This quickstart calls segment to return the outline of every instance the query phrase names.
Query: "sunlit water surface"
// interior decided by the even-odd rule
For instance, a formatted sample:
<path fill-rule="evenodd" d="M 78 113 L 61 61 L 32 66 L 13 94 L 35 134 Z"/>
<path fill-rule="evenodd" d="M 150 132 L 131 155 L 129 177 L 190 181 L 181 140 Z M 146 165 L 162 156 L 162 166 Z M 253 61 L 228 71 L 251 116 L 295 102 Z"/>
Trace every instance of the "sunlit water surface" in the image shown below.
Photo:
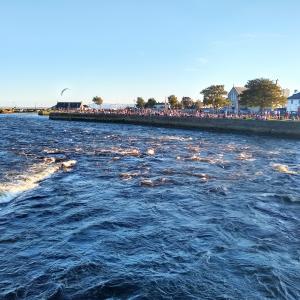
<path fill-rule="evenodd" d="M 256 299 L 300 299 L 300 141 L 240 135 L 110 124 L 51 121 L 47 118 L 30 115 L 0 115 L 0 299 Z"/>

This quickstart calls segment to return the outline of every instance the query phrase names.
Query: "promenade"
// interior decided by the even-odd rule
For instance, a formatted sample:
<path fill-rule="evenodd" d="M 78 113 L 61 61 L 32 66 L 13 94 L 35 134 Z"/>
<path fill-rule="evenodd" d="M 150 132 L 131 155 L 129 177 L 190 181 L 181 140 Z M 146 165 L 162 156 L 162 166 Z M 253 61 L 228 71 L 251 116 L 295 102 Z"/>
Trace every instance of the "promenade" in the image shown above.
<path fill-rule="evenodd" d="M 241 132 L 239 133 L 263 134 L 269 136 L 276 136 L 284 138 L 295 138 L 300 139 L 300 122 L 296 120 L 285 119 L 283 120 L 272 118 L 268 118 L 268 116 L 231 116 L 212 114 L 198 114 L 167 112 L 168 113 L 149 111 L 114 111 L 58 112 L 53 112 L 48 117 L 53 120 L 80 121 L 96 122 L 117 123 L 133 124 L 144 125 L 179 128 L 207 130 L 231 133 Z"/>
<path fill-rule="evenodd" d="M 225 112 L 223 113 L 209 113 L 202 110 L 197 111 L 192 109 L 190 110 L 164 109 L 166 110 L 146 109 L 137 109 L 129 108 L 127 109 L 96 109 L 74 110 L 68 110 L 67 113 L 96 114 L 112 115 L 141 116 L 157 116 L 180 117 L 187 117 L 219 119 L 233 119 L 250 120 L 248 119 L 257 120 L 287 120 L 300 121 L 300 115 L 293 115 L 289 113 L 282 114 L 271 112 L 260 113 L 244 114 L 237 114 Z M 57 112 L 67 112 L 64 110 L 58 111 Z"/>

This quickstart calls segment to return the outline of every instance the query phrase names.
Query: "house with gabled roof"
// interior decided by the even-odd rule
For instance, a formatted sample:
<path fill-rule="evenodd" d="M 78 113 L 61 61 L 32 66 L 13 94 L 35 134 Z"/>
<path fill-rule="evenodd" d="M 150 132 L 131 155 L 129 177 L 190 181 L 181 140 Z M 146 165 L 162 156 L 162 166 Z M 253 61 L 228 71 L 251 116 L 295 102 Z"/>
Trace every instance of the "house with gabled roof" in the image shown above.
<path fill-rule="evenodd" d="M 233 86 L 233 87 L 228 94 L 228 98 L 231 102 L 231 109 L 234 113 L 238 113 L 240 108 L 240 107 L 239 103 L 241 94 L 248 88 L 244 87 L 237 87 Z"/>
<path fill-rule="evenodd" d="M 56 106 L 54 108 L 57 110 L 79 110 L 83 109 L 83 103 L 81 102 L 57 102 Z"/>
<path fill-rule="evenodd" d="M 296 89 L 294 93 L 292 96 L 288 97 L 287 110 L 287 112 L 295 112 L 300 113 L 300 91 L 299 93 Z"/>

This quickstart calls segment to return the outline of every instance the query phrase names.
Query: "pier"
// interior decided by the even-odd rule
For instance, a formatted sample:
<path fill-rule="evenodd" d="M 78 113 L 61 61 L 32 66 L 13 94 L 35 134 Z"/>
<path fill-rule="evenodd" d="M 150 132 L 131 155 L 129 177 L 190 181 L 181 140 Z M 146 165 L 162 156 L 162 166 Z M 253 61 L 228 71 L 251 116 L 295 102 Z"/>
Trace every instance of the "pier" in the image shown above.
<path fill-rule="evenodd" d="M 102 113 L 84 113 L 76 112 L 72 113 L 68 112 L 54 112 L 49 115 L 50 120 L 82 121 L 91 122 L 116 123 L 131 124 L 153 126 L 178 128 L 193 129 L 206 130 L 231 133 L 239 133 L 260 134 L 285 138 L 293 138 L 300 139 L 300 121 L 284 120 L 266 120 L 215 118 L 209 118 L 166 116 L 161 116 L 151 115 L 147 116 L 135 115 L 110 114 Z"/>

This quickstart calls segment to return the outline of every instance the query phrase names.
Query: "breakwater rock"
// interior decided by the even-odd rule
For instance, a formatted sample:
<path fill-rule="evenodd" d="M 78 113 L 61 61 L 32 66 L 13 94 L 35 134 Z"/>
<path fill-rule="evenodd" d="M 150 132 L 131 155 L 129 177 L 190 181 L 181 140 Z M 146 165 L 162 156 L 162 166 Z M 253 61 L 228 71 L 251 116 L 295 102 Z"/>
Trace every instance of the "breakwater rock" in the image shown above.
<path fill-rule="evenodd" d="M 270 120 L 266 121 L 262 120 L 242 119 L 210 118 L 186 117 L 155 116 L 127 115 L 115 114 L 93 113 L 78 113 L 57 112 L 53 113 L 50 113 L 49 118 L 53 120 L 83 121 L 96 122 L 102 122 L 119 123 L 145 125 L 156 126 L 180 128 L 195 129 L 210 130 L 226 132 L 236 132 L 258 134 L 263 134 L 267 135 L 300 139 L 300 121 L 294 121 Z"/>

